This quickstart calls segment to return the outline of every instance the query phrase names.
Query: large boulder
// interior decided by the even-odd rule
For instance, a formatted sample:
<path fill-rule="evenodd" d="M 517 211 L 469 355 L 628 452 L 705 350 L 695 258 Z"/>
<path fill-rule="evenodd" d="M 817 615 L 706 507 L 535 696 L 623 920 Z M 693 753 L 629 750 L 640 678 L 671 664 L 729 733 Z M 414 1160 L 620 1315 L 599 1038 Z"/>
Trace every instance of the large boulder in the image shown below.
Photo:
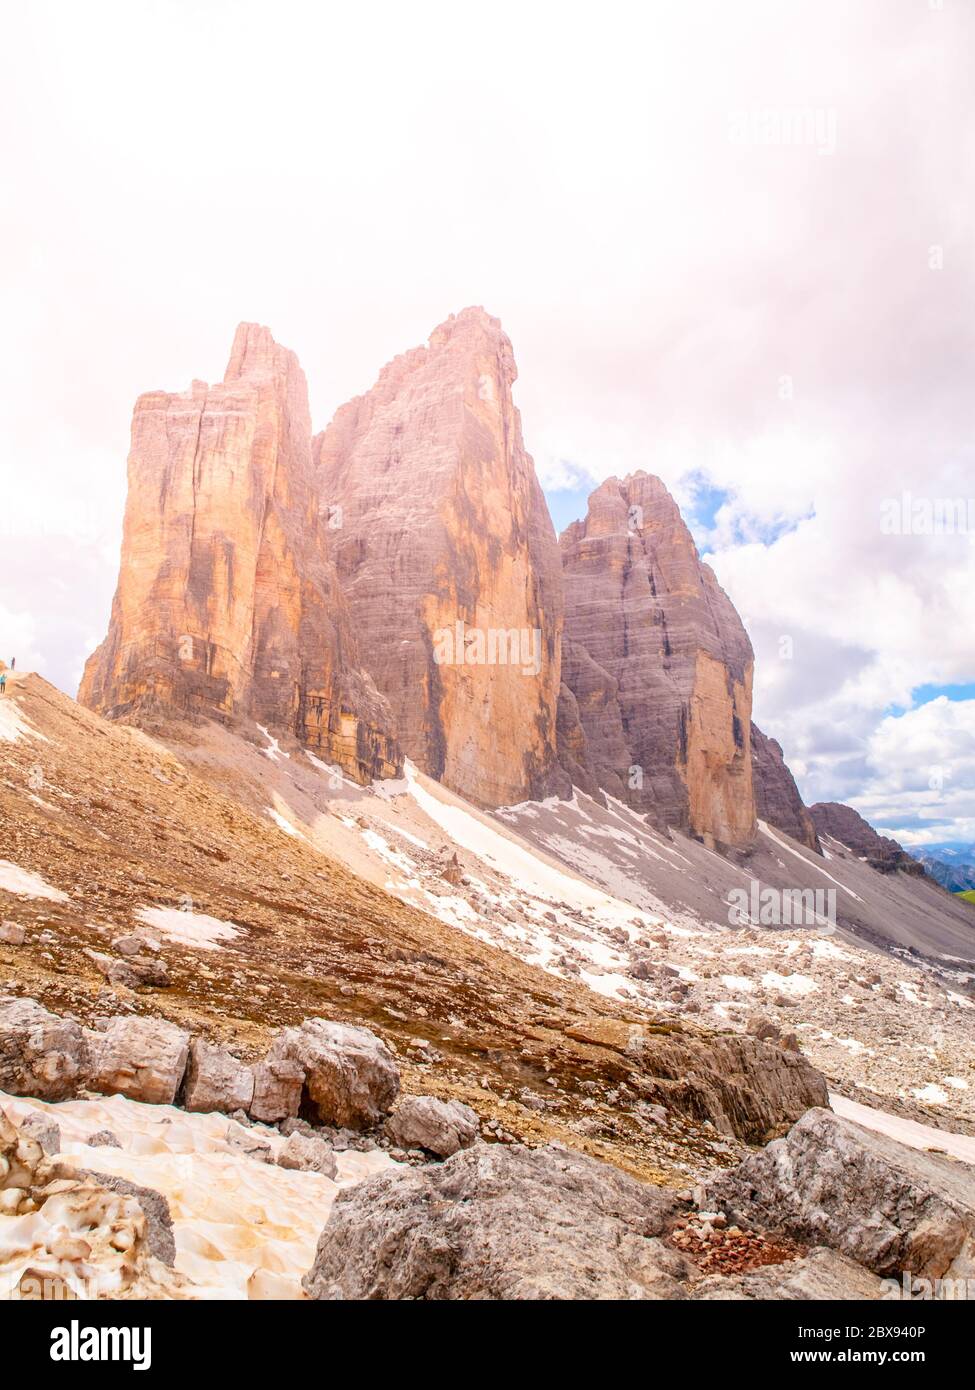
<path fill-rule="evenodd" d="M 334 1180 L 337 1174 L 337 1162 L 331 1147 L 322 1139 L 316 1136 L 303 1134 L 299 1131 L 293 1131 L 289 1136 L 277 1159 L 278 1166 L 289 1170 L 317 1172 Z"/>
<path fill-rule="evenodd" d="M 186 1110 L 193 1112 L 218 1112 L 230 1114 L 238 1110 L 248 1111 L 254 1098 L 255 1081 L 253 1068 L 243 1063 L 225 1049 L 200 1039 L 194 1039 L 190 1046 L 185 1080 L 183 1102 Z"/>
<path fill-rule="evenodd" d="M 448 1157 L 474 1143 L 479 1133 L 478 1116 L 471 1108 L 456 1100 L 446 1102 L 431 1096 L 404 1096 L 385 1123 L 385 1130 L 397 1144 L 405 1148 L 422 1148 L 441 1157 Z"/>
<path fill-rule="evenodd" d="M 305 1076 L 304 1068 L 297 1062 L 281 1056 L 268 1056 L 253 1067 L 254 1080 L 253 1097 L 247 1109 L 251 1117 L 264 1123 L 272 1123 L 297 1115 L 300 1107 Z"/>
<path fill-rule="evenodd" d="M 399 1074 L 393 1055 L 384 1043 L 370 1030 L 315 1018 L 306 1020 L 299 1027 L 283 1029 L 273 1041 L 266 1060 L 270 1065 L 283 1061 L 295 1063 L 303 1069 L 307 1096 L 322 1123 L 359 1130 L 377 1125 L 391 1107 L 399 1091 Z"/>
<path fill-rule="evenodd" d="M 658 1240 L 678 1206 L 673 1193 L 641 1183 L 610 1166 L 555 1146 L 539 1150 L 479 1143 L 438 1165 L 380 1175 L 339 1193 L 318 1243 L 314 1265 L 302 1283 L 311 1297 L 330 1300 L 397 1299 L 457 1300 L 668 1299 L 686 1296 L 681 1282 L 695 1271 L 685 1257 Z"/>
<path fill-rule="evenodd" d="M 826 1079 L 799 1053 L 787 1051 L 781 1046 L 738 1034 L 706 1035 L 678 1025 L 662 1030 L 609 1017 L 585 1020 L 564 1030 L 573 1039 L 619 1051 L 637 1069 L 630 1081 L 645 1099 L 701 1120 L 710 1120 L 719 1131 L 753 1144 L 781 1137 L 809 1108 L 829 1105 Z"/>
<path fill-rule="evenodd" d="M 172 983 L 169 974 L 162 962 L 150 956 L 129 956 L 122 960 L 87 948 L 84 953 L 113 986 L 120 986 L 134 990 L 149 987 L 166 988 Z"/>
<path fill-rule="evenodd" d="M 56 1156 L 60 1153 L 61 1137 L 60 1125 L 45 1111 L 33 1111 L 23 1119 L 20 1128 L 22 1133 L 35 1140 L 47 1156 Z"/>
<path fill-rule="evenodd" d="M 923 1277 L 975 1278 L 975 1167 L 914 1149 L 822 1109 L 811 1110 L 781 1139 L 707 1182 L 705 1189 L 707 1205 L 721 1208 L 733 1218 L 780 1230 L 799 1240 L 839 1250 L 878 1275 L 899 1275 L 905 1271 Z"/>
<path fill-rule="evenodd" d="M 80 1176 L 90 1178 L 101 1187 L 115 1193 L 134 1198 L 142 1210 L 145 1218 L 149 1252 L 167 1266 L 174 1267 L 177 1254 L 172 1216 L 167 1198 L 155 1189 L 136 1184 L 123 1177 L 90 1170 L 81 1170 Z"/>
<path fill-rule="evenodd" d="M 173 1104 L 186 1070 L 190 1040 L 190 1034 L 166 1020 L 138 1017 L 114 1017 L 103 1032 L 86 1031 L 92 1060 L 89 1088 L 107 1094 L 121 1094 L 133 1100 L 156 1104 Z"/>
<path fill-rule="evenodd" d="M 54 1101 L 72 1097 L 80 1087 L 86 1085 L 90 1061 L 88 1045 L 79 1023 L 58 1018 L 32 999 L 0 1000 L 0 1091 Z"/>

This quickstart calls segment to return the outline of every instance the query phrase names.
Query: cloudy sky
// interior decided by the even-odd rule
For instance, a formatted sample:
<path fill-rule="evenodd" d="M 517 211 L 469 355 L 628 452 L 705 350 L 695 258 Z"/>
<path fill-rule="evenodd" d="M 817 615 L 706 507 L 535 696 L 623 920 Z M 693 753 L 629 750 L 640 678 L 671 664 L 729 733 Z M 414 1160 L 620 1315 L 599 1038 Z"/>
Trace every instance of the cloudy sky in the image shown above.
<path fill-rule="evenodd" d="M 757 650 L 756 719 L 782 742 L 807 800 L 846 799 L 907 843 L 975 839 L 975 508 L 946 534 L 932 525 L 935 502 L 975 497 L 972 367 L 975 362 L 975 7 L 967 0 L 644 0 L 640 3 L 355 4 L 180 0 L 2 3 L 0 345 L 0 649 L 74 693 L 84 657 L 104 634 L 117 566 L 129 418 L 137 393 L 221 377 L 236 322 L 258 319 L 298 353 L 309 376 L 316 426 L 452 311 L 476 302 L 501 318 L 515 345 L 525 432 L 559 527 L 577 515 L 595 481 L 640 467 L 659 473 L 681 498 L 700 542 L 747 622 Z"/>

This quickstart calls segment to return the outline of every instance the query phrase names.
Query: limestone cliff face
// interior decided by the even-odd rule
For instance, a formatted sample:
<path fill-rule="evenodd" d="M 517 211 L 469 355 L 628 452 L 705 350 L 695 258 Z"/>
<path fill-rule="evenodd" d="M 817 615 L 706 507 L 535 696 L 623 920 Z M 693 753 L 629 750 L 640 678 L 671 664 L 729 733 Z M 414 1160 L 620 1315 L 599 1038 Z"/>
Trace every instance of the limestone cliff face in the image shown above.
<path fill-rule="evenodd" d="M 757 817 L 820 854 L 821 848 L 813 818 L 803 802 L 791 772 L 785 762 L 781 745 L 774 739 L 767 737 L 753 722 L 751 734 L 753 784 Z"/>
<path fill-rule="evenodd" d="M 369 392 L 345 405 L 315 443 L 320 499 L 337 526 L 330 535 L 341 582 L 348 598 L 364 663 L 392 707 L 403 749 L 427 772 L 474 802 L 494 807 L 569 789 L 556 757 L 562 613 L 561 577 L 557 542 L 510 393 L 517 374 L 511 346 L 498 321 L 479 309 L 467 309 L 436 328 L 428 343 L 392 360 Z"/>
<path fill-rule="evenodd" d="M 734 846 L 746 844 L 756 831 L 750 750 L 753 651 L 737 614 L 709 567 L 703 564 L 675 502 L 659 479 L 640 472 L 623 480 L 609 479 L 590 496 L 587 518 L 571 525 L 561 536 L 566 609 L 563 678 L 576 700 L 590 772 L 600 787 L 645 813 L 657 826 L 684 829 L 708 841 Z"/>
<path fill-rule="evenodd" d="M 118 717 L 157 707 L 220 717 L 246 715 L 267 726 L 290 732 L 360 780 L 398 773 L 401 763 L 387 706 L 360 667 L 350 619 L 326 549 L 326 532 L 313 482 L 306 381 L 294 354 L 278 345 L 266 328 L 245 324 L 238 329 L 223 384 L 195 382 L 185 394 L 153 392 L 139 398 L 133 416 L 121 565 L 108 636 L 87 663 L 78 698 L 96 710 Z"/>

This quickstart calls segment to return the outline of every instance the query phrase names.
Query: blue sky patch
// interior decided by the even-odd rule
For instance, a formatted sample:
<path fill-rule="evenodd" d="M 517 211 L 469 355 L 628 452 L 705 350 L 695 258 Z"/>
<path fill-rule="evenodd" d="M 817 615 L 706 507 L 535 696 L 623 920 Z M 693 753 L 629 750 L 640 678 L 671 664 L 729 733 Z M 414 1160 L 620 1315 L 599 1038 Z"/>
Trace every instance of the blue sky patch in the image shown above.
<path fill-rule="evenodd" d="M 912 704 L 908 707 L 897 704 L 889 705 L 884 712 L 885 716 L 901 717 L 911 709 L 917 708 L 943 696 L 953 702 L 975 700 L 975 682 L 947 684 L 926 683 L 913 689 L 912 693 Z"/>

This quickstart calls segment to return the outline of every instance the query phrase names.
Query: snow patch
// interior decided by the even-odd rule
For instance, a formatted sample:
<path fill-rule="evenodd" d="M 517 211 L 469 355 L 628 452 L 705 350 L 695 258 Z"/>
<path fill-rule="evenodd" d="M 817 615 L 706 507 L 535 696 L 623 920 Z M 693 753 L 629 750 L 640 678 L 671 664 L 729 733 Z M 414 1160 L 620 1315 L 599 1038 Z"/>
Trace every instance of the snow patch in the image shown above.
<path fill-rule="evenodd" d="M 33 1113 L 54 1120 L 61 1129 L 61 1163 L 79 1169 L 92 1167 L 160 1192 L 167 1199 L 173 1220 L 177 1270 L 193 1282 L 192 1294 L 206 1299 L 301 1299 L 301 1279 L 313 1262 L 319 1235 L 339 1191 L 379 1172 L 396 1171 L 398 1166 L 383 1152 L 336 1151 L 337 1177 L 334 1181 L 321 1174 L 289 1170 L 244 1156 L 227 1139 L 239 1127 L 225 1115 L 189 1113 L 171 1106 L 147 1105 L 118 1096 L 50 1104 L 0 1093 L 0 1103 L 18 1125 Z M 32 1264 L 43 1258 L 43 1244 L 33 1249 L 29 1236 L 19 1250 L 0 1240 L 0 1291 L 16 1281 L 26 1255 Z M 104 1128 L 118 1134 L 123 1147 L 99 1147 L 96 1161 L 85 1139 Z M 285 1142 L 276 1129 L 255 1124 L 245 1132 L 268 1142 L 275 1157 Z M 16 1218 L 19 1235 L 30 1218 Z M 15 1222 L 0 1216 L 0 1224 Z"/>
<path fill-rule="evenodd" d="M 290 755 L 280 748 L 278 740 L 271 735 L 266 727 L 259 725 L 256 726 L 268 741 L 268 746 L 260 751 L 272 761 L 277 761 L 281 759 L 290 759 Z"/>
<path fill-rule="evenodd" d="M 796 973 L 786 976 L 774 971 L 768 971 L 762 978 L 762 982 L 767 988 L 802 996 L 812 993 L 818 988 L 817 982 L 808 976 Z"/>
<path fill-rule="evenodd" d="M 963 1162 L 975 1165 L 975 1137 L 956 1134 L 885 1112 L 831 1093 L 829 1100 L 835 1114 L 917 1149 L 941 1149 Z"/>
<path fill-rule="evenodd" d="M 51 886 L 39 875 L 23 869 L 8 860 L 0 860 L 0 889 L 19 896 L 45 899 L 57 902 L 65 902 L 69 900 L 68 894 Z"/>
<path fill-rule="evenodd" d="M 929 1083 L 922 1088 L 913 1089 L 913 1095 L 920 1101 L 932 1104 L 945 1104 L 948 1100 L 947 1092 L 941 1087 L 934 1083 Z"/>
<path fill-rule="evenodd" d="M 7 695 L 0 699 L 0 741 L 13 743 L 25 738 L 48 742 L 45 736 L 35 729 L 21 710 L 17 702 Z"/>
<path fill-rule="evenodd" d="M 292 837 L 301 839 L 305 838 L 282 814 L 272 807 L 267 807 L 266 811 L 269 816 L 283 832 Z"/>
<path fill-rule="evenodd" d="M 135 915 L 142 923 L 154 927 L 165 939 L 178 944 L 205 949 L 218 949 L 219 942 L 232 940 L 241 934 L 243 929 L 234 923 L 220 920 L 208 915 L 173 908 L 155 907 L 145 907 L 137 910 Z"/>

